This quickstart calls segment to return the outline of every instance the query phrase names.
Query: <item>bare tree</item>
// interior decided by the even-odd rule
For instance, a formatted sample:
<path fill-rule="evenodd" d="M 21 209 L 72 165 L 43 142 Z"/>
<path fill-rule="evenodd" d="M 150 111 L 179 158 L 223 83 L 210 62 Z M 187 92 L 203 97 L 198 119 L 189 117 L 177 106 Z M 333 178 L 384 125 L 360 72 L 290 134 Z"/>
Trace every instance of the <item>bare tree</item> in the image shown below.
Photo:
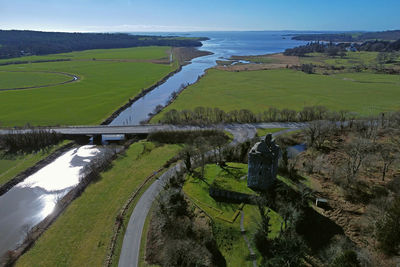
<path fill-rule="evenodd" d="M 309 123 L 305 131 L 307 135 L 308 139 L 308 145 L 311 147 L 315 147 L 318 149 L 320 149 L 327 138 L 332 132 L 334 124 L 327 121 L 314 121 Z"/>
<path fill-rule="evenodd" d="M 356 126 L 357 132 L 364 138 L 372 140 L 374 142 L 376 141 L 379 128 L 379 124 L 376 118 L 369 118 L 369 119 L 357 121 Z"/>
<path fill-rule="evenodd" d="M 219 135 L 215 135 L 217 136 L 212 136 L 208 141 L 211 147 L 213 148 L 215 160 L 220 163 L 224 160 L 222 158 L 223 150 L 222 152 L 223 147 L 226 143 L 226 139 L 223 136 Z"/>
<path fill-rule="evenodd" d="M 357 175 L 362 164 L 367 157 L 369 150 L 371 147 L 371 143 L 369 140 L 361 138 L 357 138 L 354 140 L 344 148 L 344 156 L 346 160 L 346 171 L 347 181 L 349 182 L 354 179 Z"/>
<path fill-rule="evenodd" d="M 386 142 L 379 145 L 379 152 L 383 162 L 382 169 L 382 181 L 384 181 L 387 173 L 389 170 L 392 164 L 397 160 L 398 156 L 398 151 L 393 144 Z"/>

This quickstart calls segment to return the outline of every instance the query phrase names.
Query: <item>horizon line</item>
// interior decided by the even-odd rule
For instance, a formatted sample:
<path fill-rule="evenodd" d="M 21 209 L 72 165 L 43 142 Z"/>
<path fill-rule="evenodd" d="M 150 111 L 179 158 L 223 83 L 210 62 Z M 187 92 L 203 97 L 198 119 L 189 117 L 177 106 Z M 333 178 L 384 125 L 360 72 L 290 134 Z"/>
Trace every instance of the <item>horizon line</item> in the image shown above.
<path fill-rule="evenodd" d="M 0 31 L 31 31 L 46 32 L 50 32 L 57 33 L 55 32 L 68 33 L 180 33 L 213 32 L 336 32 L 340 33 L 363 32 L 379 32 L 392 31 L 396 31 L 400 30 L 400 29 L 374 30 L 288 30 L 290 29 L 282 30 L 266 30 L 268 29 L 260 30 L 233 30 L 229 29 L 225 30 L 189 30 L 185 31 L 177 30 L 151 30 L 145 31 L 141 30 L 121 31 L 87 31 L 83 30 L 79 31 L 69 30 L 47 30 L 25 29 L 1 29 L 0 27 Z"/>

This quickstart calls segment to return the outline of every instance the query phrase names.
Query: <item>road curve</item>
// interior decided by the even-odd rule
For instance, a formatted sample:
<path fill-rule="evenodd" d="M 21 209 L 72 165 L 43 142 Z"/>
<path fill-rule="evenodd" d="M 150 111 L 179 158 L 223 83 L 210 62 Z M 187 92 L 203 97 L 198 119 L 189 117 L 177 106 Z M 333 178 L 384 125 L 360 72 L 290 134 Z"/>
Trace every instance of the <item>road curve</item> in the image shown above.
<path fill-rule="evenodd" d="M 145 221 L 154 200 L 168 182 L 176 173 L 184 170 L 184 165 L 179 163 L 172 167 L 155 181 L 142 195 L 135 207 L 132 213 L 126 229 L 118 265 L 120 267 L 138 267 L 139 261 L 140 245 Z M 290 128 L 276 133 L 275 132 L 274 136 L 304 127 L 303 124 L 269 123 L 265 124 L 236 124 L 224 125 L 223 128 L 233 134 L 234 138 L 230 145 L 235 145 L 237 144 L 253 138 L 256 136 L 256 128 Z"/>
<path fill-rule="evenodd" d="M 40 85 L 34 86 L 20 87 L 12 88 L 8 88 L 0 89 L 0 91 L 10 91 L 21 90 L 34 89 L 48 87 L 53 86 L 66 84 L 78 81 L 80 78 L 79 76 L 72 74 L 63 72 L 43 71 L 33 71 L 29 73 L 35 72 L 38 73 L 46 73 L 61 74 L 70 77 L 71 79 L 66 81 L 57 83 Z M 0 71 L 3 72 L 28 72 L 26 71 Z"/>

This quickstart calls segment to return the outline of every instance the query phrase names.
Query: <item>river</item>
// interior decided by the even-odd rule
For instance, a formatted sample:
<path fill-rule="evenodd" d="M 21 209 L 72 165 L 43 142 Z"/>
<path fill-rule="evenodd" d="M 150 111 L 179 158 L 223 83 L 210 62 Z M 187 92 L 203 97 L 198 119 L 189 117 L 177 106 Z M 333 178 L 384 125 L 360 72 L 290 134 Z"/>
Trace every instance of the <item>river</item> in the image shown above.
<path fill-rule="evenodd" d="M 33 174 L 0 197 L 0 255 L 11 249 L 15 248 L 23 239 L 29 230 L 51 213 L 57 201 L 66 194 L 79 183 L 81 170 L 94 158 L 102 152 L 101 148 L 89 145 L 69 150 L 57 159 L 37 172 Z M 147 120 L 158 105 L 165 106 L 170 100 L 172 93 L 181 91 L 181 86 L 195 83 L 199 76 L 203 75 L 207 69 L 216 65 L 216 60 L 225 60 L 234 55 L 257 55 L 281 52 L 287 48 L 292 48 L 305 42 L 291 40 L 287 35 L 291 32 L 198 32 L 185 34 L 185 36 L 205 36 L 211 39 L 203 42 L 201 49 L 215 53 L 211 55 L 193 59 L 190 64 L 183 66 L 181 71 L 173 75 L 165 82 L 135 102 L 110 123 L 110 125 L 136 125 L 143 121 Z M 162 35 L 182 35 L 182 33 L 165 33 Z"/>

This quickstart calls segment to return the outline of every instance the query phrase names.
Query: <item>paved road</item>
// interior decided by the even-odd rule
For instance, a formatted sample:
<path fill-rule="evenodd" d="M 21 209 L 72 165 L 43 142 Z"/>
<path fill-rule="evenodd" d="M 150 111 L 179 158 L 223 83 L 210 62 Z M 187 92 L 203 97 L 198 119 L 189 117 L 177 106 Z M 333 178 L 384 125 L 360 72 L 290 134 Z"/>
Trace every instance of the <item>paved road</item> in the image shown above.
<path fill-rule="evenodd" d="M 177 164 L 176 166 L 172 167 L 151 185 L 143 194 L 136 205 L 132 213 L 126 229 L 118 265 L 120 267 L 137 267 L 139 263 L 140 244 L 145 221 L 153 202 L 164 186 L 175 174 L 175 173 L 184 169 L 183 164 Z M 239 124 L 225 125 L 223 128 L 233 134 L 234 138 L 231 144 L 232 145 L 243 142 L 256 136 L 256 128 L 283 128 L 288 127 L 289 129 L 272 134 L 275 136 L 290 131 L 296 130 L 304 126 L 304 124 L 269 123 L 267 124 L 247 124 L 237 125 Z"/>
<path fill-rule="evenodd" d="M 132 126 L 109 126 L 105 125 L 93 126 L 77 126 L 55 127 L 50 127 L 34 128 L 37 129 L 44 129 L 67 135 L 97 135 L 102 134 L 106 135 L 125 134 L 145 134 L 156 131 L 177 130 L 184 130 L 217 129 L 240 133 L 246 135 L 247 131 L 238 131 L 238 129 L 259 128 L 298 128 L 304 126 L 304 123 L 282 123 L 278 122 L 276 123 L 268 123 L 246 124 L 231 124 L 208 126 L 201 127 L 199 126 L 188 126 L 166 125 L 149 125 L 151 124 Z M 32 129 L 0 129 L 0 135 L 9 134 L 19 134 L 32 132 Z"/>

